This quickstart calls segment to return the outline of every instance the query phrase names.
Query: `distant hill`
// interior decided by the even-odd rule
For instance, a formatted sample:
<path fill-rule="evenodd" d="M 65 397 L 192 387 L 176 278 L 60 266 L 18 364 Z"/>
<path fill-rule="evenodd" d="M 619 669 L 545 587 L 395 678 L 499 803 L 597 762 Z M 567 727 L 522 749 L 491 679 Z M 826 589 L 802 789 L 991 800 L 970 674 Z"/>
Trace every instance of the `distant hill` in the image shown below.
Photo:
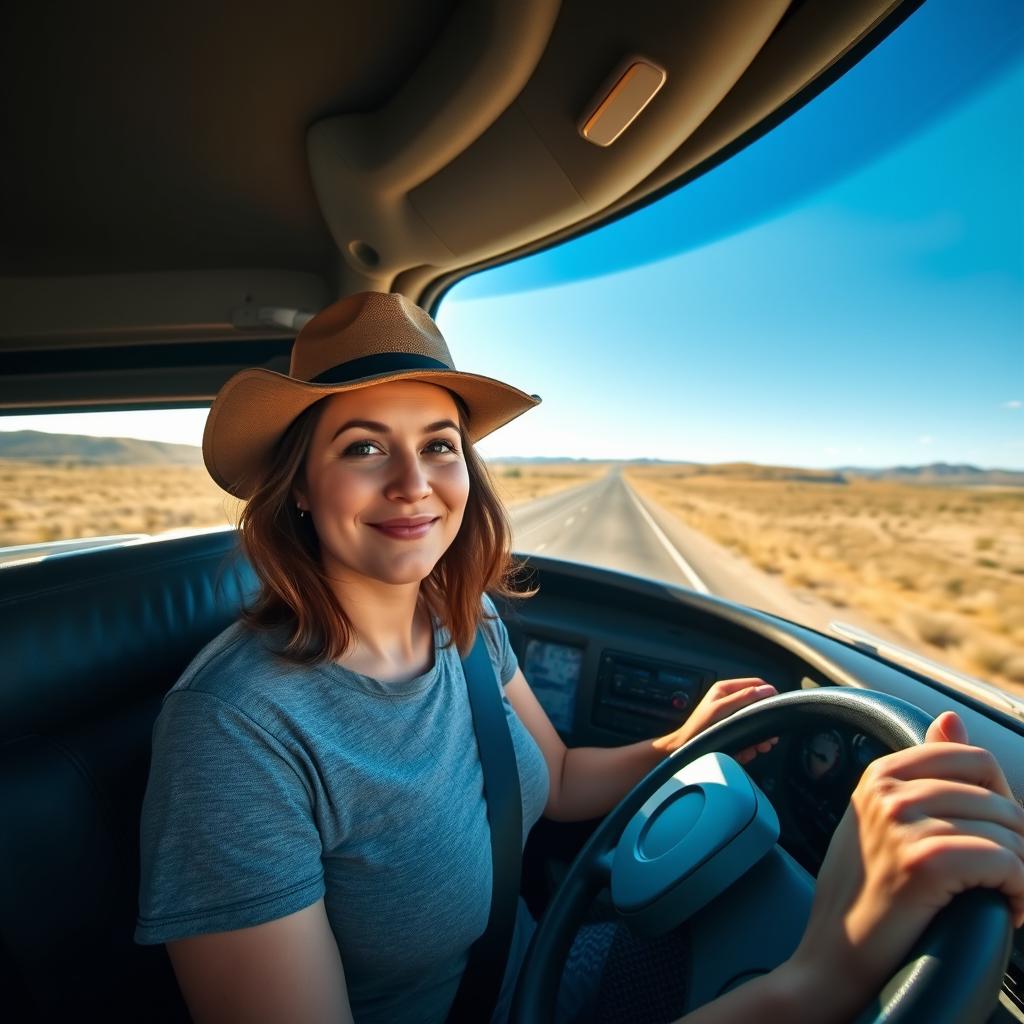
<path fill-rule="evenodd" d="M 30 430 L 0 433 L 0 459 L 27 461 L 39 463 L 71 463 L 114 465 L 203 465 L 202 452 L 198 446 L 115 437 L 98 437 L 68 434 L 56 434 Z"/>
<path fill-rule="evenodd" d="M 499 464 L 518 464 L 573 463 L 603 463 L 638 465 L 656 464 L 661 465 L 693 466 L 699 464 L 690 462 L 683 462 L 653 458 L 639 458 L 630 460 L 597 458 L 597 459 L 560 456 L 545 457 L 541 456 L 528 457 L 514 456 L 502 456 L 488 459 L 488 463 Z"/>
<path fill-rule="evenodd" d="M 899 466 L 876 469 L 856 467 L 842 467 L 838 471 L 848 478 L 852 477 L 899 482 L 967 486 L 989 485 L 1008 486 L 1024 486 L 1024 471 L 997 469 L 984 469 L 968 464 L 949 464 L 940 462 L 921 466 Z"/>
<path fill-rule="evenodd" d="M 711 476 L 750 480 L 766 480 L 842 484 L 858 479 L 936 486 L 1024 486 L 1024 472 L 1004 469 L 983 469 L 969 464 L 953 465 L 942 463 L 918 466 L 900 466 L 881 468 L 854 467 L 850 466 L 821 470 L 740 462 L 732 463 L 706 464 L 687 462 L 674 463 L 650 460 L 668 466 L 679 466 L 685 476 Z"/>
<path fill-rule="evenodd" d="M 515 456 L 502 456 L 487 460 L 488 463 L 501 464 L 520 464 L 518 465 L 557 463 L 589 463 L 593 462 L 602 463 L 616 460 L 580 458 L 561 456 L 546 457 L 542 456 L 527 457 Z"/>
<path fill-rule="evenodd" d="M 798 467 L 776 466 L 742 463 L 732 463 L 693 465 L 693 475 L 708 475 L 732 477 L 747 479 L 785 481 L 808 483 L 823 483 L 844 484 L 848 481 L 841 473 L 829 470 L 806 469 Z"/>

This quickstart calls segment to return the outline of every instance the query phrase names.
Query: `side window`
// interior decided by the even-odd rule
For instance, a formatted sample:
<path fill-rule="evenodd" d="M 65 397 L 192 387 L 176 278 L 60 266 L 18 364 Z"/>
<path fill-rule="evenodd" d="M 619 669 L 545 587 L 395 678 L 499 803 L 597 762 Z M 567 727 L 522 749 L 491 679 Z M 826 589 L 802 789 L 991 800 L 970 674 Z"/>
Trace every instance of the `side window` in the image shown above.
<path fill-rule="evenodd" d="M 202 432 L 208 409 L 184 409 L 0 417 L 0 566 L 78 548 L 130 542 L 234 525 L 237 502 L 214 485 L 203 464 L 201 449 Z"/>

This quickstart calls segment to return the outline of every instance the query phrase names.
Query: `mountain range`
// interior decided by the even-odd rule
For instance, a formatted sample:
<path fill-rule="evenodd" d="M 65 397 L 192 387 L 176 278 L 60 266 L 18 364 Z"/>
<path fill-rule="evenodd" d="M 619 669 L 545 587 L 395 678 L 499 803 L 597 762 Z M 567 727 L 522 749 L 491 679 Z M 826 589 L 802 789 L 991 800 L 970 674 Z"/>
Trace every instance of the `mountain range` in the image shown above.
<path fill-rule="evenodd" d="M 0 459 L 28 461 L 39 463 L 62 463 L 120 465 L 203 465 L 202 452 L 198 446 L 116 437 L 96 437 L 85 435 L 57 434 L 29 430 L 0 432 Z"/>

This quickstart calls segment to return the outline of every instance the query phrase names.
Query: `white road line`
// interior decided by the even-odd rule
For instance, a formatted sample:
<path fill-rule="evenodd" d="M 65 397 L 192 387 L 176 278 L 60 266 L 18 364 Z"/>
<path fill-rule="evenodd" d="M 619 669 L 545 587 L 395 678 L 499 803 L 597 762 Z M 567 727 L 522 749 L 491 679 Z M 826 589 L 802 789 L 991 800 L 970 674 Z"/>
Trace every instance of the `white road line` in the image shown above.
<path fill-rule="evenodd" d="M 572 516 L 567 519 L 566 520 L 564 525 L 567 526 L 571 526 L 575 519 L 575 516 Z"/>
<path fill-rule="evenodd" d="M 520 536 L 531 533 L 546 526 L 557 518 L 565 514 L 566 509 L 562 507 L 553 513 L 544 516 L 538 521 L 530 525 L 523 527 L 517 529 Z"/>
<path fill-rule="evenodd" d="M 710 594 L 710 590 L 679 552 L 644 507 L 631 489 L 626 489 L 639 510 L 675 563 L 689 582 L 692 588 L 701 593 Z"/>

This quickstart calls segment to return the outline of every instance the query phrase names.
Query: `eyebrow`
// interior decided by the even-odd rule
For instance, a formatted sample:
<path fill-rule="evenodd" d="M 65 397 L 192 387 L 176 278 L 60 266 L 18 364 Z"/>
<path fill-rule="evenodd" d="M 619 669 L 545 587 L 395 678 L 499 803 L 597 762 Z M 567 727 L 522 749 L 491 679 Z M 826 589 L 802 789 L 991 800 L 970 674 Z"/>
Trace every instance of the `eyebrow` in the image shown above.
<path fill-rule="evenodd" d="M 354 428 L 362 428 L 372 432 L 387 434 L 391 432 L 389 427 L 385 424 L 380 422 L 360 419 L 352 419 L 344 423 L 337 429 L 332 437 L 331 442 L 347 430 Z M 449 419 L 443 419 L 427 425 L 421 430 L 425 434 L 449 428 L 459 431 L 458 425 Z"/>

